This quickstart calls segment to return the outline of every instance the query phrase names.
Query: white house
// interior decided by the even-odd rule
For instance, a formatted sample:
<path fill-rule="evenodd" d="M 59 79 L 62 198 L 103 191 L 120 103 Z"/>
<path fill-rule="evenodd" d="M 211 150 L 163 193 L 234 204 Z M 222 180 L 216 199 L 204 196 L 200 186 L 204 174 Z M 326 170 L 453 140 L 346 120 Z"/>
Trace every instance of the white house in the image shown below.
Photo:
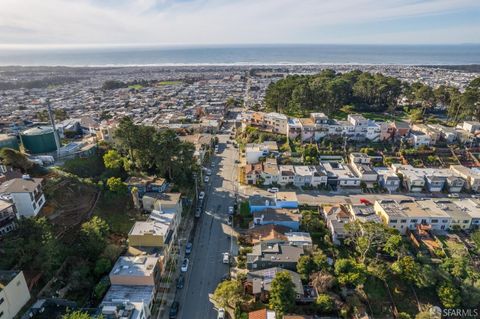
<path fill-rule="evenodd" d="M 24 175 L 23 178 L 17 178 L 7 181 L 0 185 L 0 194 L 3 194 L 3 197 L 9 197 L 15 205 L 17 215 L 18 219 L 20 216 L 29 217 L 33 217 L 38 214 L 45 203 L 45 197 L 42 190 L 42 178 L 31 178 L 27 175 Z"/>

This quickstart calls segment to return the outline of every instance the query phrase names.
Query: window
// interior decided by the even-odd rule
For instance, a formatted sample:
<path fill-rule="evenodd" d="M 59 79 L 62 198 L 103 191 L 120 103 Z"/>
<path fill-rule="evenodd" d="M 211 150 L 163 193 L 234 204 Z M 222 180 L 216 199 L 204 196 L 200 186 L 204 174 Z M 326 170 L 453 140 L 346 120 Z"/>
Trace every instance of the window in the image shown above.
<path fill-rule="evenodd" d="M 406 219 L 403 219 L 399 222 L 404 223 L 408 222 L 407 221 Z"/>
<path fill-rule="evenodd" d="M 466 224 L 470 221 L 467 220 L 464 220 L 463 223 Z"/>
<path fill-rule="evenodd" d="M 447 223 L 449 221 L 447 220 L 442 220 L 442 223 Z"/>
<path fill-rule="evenodd" d="M 395 218 L 394 220 L 390 220 L 390 223 L 397 223 L 397 221 Z"/>
<path fill-rule="evenodd" d="M 438 219 L 433 219 L 432 218 L 431 223 L 438 223 Z"/>
<path fill-rule="evenodd" d="M 411 219 L 411 221 L 409 222 L 413 223 L 417 223 L 418 221 L 418 219 Z"/>

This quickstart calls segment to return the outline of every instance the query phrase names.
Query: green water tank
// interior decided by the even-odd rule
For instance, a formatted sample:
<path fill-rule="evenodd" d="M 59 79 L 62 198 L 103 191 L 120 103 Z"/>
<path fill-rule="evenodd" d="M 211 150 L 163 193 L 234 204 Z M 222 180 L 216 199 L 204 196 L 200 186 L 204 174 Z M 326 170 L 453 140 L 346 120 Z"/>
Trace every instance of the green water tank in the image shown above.
<path fill-rule="evenodd" d="M 20 137 L 23 145 L 26 151 L 31 154 L 49 153 L 57 150 L 55 140 L 54 133 L 52 128 L 48 126 L 40 126 L 38 127 L 30 128 L 21 133 Z"/>
<path fill-rule="evenodd" d="M 19 150 L 19 144 L 16 136 L 14 136 L 6 134 L 0 134 L 0 149 L 5 148 L 13 148 L 11 149 Z"/>

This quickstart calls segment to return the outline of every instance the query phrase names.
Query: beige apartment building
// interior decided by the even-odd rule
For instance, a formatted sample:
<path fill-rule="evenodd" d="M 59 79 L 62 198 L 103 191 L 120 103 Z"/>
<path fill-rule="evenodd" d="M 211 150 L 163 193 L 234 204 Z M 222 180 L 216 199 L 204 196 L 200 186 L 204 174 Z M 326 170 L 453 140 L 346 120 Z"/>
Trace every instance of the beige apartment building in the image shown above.
<path fill-rule="evenodd" d="M 22 271 L 0 271 L 0 319 L 11 319 L 15 318 L 24 305 L 30 300 L 30 293 L 24 276 Z"/>

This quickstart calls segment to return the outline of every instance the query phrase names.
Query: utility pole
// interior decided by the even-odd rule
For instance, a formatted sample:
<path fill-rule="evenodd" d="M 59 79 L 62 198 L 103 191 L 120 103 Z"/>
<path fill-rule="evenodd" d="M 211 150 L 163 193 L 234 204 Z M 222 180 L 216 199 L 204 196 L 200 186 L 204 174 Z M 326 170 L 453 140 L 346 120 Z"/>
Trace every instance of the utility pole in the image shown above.
<path fill-rule="evenodd" d="M 52 110 L 50 100 L 48 97 L 46 100 L 48 114 L 49 118 L 53 131 L 56 147 L 57 154 L 57 158 L 59 156 L 60 144 L 60 140 L 57 131 L 56 127 Z"/>

